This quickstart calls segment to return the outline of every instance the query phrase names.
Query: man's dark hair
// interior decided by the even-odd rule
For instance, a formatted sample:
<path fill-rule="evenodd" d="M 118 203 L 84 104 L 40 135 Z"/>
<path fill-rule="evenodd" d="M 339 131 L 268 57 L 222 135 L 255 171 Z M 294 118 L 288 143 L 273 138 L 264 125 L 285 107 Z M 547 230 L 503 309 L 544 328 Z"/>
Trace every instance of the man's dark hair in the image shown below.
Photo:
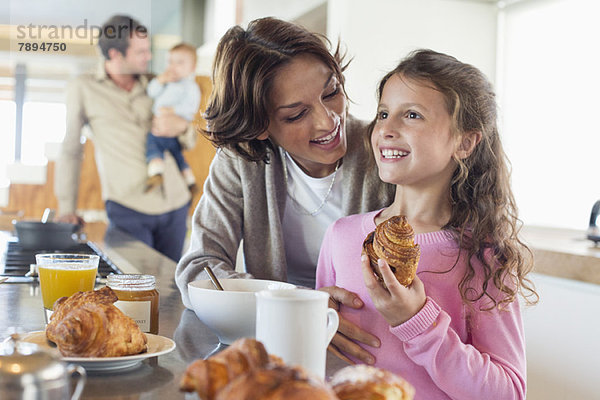
<path fill-rule="evenodd" d="M 129 47 L 130 38 L 135 35 L 141 37 L 147 37 L 148 33 L 147 28 L 138 21 L 128 16 L 122 15 L 115 15 L 105 22 L 102 28 L 98 42 L 98 44 L 105 59 L 109 60 L 109 51 L 112 47 L 125 56 L 128 47 Z"/>

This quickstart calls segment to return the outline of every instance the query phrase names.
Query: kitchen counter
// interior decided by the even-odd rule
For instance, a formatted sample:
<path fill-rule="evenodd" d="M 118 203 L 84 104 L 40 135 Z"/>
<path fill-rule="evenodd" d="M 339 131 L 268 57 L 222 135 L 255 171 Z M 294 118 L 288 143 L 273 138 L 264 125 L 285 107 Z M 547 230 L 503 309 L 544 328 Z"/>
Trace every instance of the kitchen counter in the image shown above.
<path fill-rule="evenodd" d="M 205 358 L 224 348 L 213 333 L 190 310 L 186 310 L 182 303 L 173 279 L 175 263 L 142 243 L 119 231 L 108 231 L 104 239 L 96 244 L 125 273 L 144 273 L 156 275 L 160 297 L 159 334 L 174 339 L 178 347 L 171 353 L 143 361 L 141 366 L 132 370 L 113 374 L 89 374 L 82 399 L 88 399 L 196 399 L 196 395 L 189 395 L 179 392 L 178 384 L 188 364 L 199 358 Z M 523 237 L 533 250 L 535 259 L 535 271 L 543 274 L 600 284 L 600 249 L 586 240 L 584 231 L 534 227 L 525 227 L 523 231 Z M 44 330 L 44 324 L 41 296 L 38 283 L 0 284 L 0 341 L 7 337 L 12 327 L 17 327 L 24 332 Z M 328 353 L 327 376 L 347 364 Z M 0 232 L 0 254 L 3 254 L 8 234 Z"/>
<path fill-rule="evenodd" d="M 225 347 L 219 344 L 216 335 L 198 319 L 192 311 L 186 310 L 181 301 L 179 292 L 174 281 L 175 263 L 142 243 L 119 231 L 108 231 L 102 243 L 97 243 L 101 250 L 125 273 L 142 273 L 155 275 L 160 296 L 159 334 L 173 339 L 177 346 L 175 350 L 168 354 L 143 361 L 141 366 L 129 371 L 114 373 L 89 373 L 82 399 L 176 399 L 180 398 L 194 399 L 198 396 L 181 393 L 178 388 L 179 382 L 188 364 L 199 358 L 205 358 Z M 13 326 L 25 332 L 44 330 L 44 320 L 38 283 L 0 284 L 0 342 L 9 335 Z M 328 353 L 327 366 L 328 376 L 347 364 Z M 0 236 L 0 255 L 6 245 L 7 235 Z"/>
<path fill-rule="evenodd" d="M 591 283 L 600 285 L 600 246 L 596 246 L 593 242 L 587 239 L 585 231 L 578 230 L 531 226 L 523 227 L 522 234 L 523 238 L 533 251 L 534 256 L 535 272 L 557 277 Z"/>

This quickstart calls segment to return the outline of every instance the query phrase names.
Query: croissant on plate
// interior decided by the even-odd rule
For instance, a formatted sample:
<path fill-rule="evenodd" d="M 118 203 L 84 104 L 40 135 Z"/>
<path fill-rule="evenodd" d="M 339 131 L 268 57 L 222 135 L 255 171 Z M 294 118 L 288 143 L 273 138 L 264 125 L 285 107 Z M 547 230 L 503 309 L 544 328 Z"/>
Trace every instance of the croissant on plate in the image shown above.
<path fill-rule="evenodd" d="M 106 287 L 96 291 L 79 292 L 69 297 L 64 297 L 56 301 L 54 305 L 54 312 L 46 329 L 46 337 L 56 344 L 62 355 L 68 357 L 114 357 L 138 354 L 147 350 L 147 337 L 140 329 L 134 320 L 124 314 L 113 304 L 118 298 L 111 289 Z"/>
<path fill-rule="evenodd" d="M 364 365 L 355 365 L 346 367 L 336 372 L 331 379 L 330 383 L 339 399 L 340 400 L 412 400 L 415 392 L 413 386 L 398 376 L 388 371 L 375 367 Z"/>
<path fill-rule="evenodd" d="M 213 400 L 218 392 L 237 377 L 246 373 L 254 369 L 261 368 L 273 361 L 280 363 L 275 358 L 271 359 L 262 343 L 254 339 L 246 338 L 242 338 L 237 340 L 226 349 L 205 360 L 200 359 L 195 361 L 189 365 L 180 383 L 180 390 L 187 392 L 197 392 L 200 398 L 204 400 Z"/>
<path fill-rule="evenodd" d="M 369 257 L 371 266 L 374 272 L 383 284 L 383 279 L 377 263 L 378 258 L 386 260 L 395 276 L 400 283 L 405 286 L 409 286 L 412 282 L 415 276 L 418 263 L 420 256 L 420 249 L 419 245 L 414 243 L 414 230 L 407 221 L 405 216 L 394 216 L 377 225 L 376 229 L 367 236 L 363 243 L 363 247 L 366 253 Z"/>

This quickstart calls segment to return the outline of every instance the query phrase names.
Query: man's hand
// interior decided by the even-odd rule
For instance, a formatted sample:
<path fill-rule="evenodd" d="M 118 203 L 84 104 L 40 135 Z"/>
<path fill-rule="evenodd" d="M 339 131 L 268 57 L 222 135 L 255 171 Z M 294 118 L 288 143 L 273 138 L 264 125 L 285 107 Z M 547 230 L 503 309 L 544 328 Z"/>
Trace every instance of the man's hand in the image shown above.
<path fill-rule="evenodd" d="M 83 227 L 85 223 L 83 219 L 75 214 L 64 214 L 55 219 L 56 222 L 70 223 L 72 224 L 79 225 Z"/>
<path fill-rule="evenodd" d="M 374 356 L 362 347 L 359 343 L 366 344 L 373 347 L 380 347 L 380 340 L 375 336 L 339 315 L 339 324 L 338 331 L 334 337 L 329 347 L 330 351 L 342 359 L 350 363 L 354 364 L 346 355 L 355 357 L 368 364 L 374 364 L 375 360 Z M 330 295 L 329 307 L 333 308 L 339 311 L 341 305 L 357 309 L 362 308 L 364 304 L 356 294 L 339 287 L 333 286 L 319 289 L 326 292 Z"/>
<path fill-rule="evenodd" d="M 161 109 L 161 112 L 153 118 L 152 125 L 152 132 L 155 136 L 164 137 L 177 137 L 186 131 L 188 126 L 188 121 L 171 112 Z"/>

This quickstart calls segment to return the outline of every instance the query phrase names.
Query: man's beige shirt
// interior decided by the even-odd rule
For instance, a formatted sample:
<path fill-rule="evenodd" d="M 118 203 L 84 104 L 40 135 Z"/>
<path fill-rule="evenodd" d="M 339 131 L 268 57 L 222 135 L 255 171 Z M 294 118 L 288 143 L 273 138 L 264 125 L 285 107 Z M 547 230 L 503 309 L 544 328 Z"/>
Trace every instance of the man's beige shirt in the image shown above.
<path fill-rule="evenodd" d="M 103 66 L 96 75 L 87 75 L 81 76 L 70 82 L 67 91 L 67 110 L 66 133 L 56 168 L 55 179 L 55 191 L 58 201 L 60 214 L 74 213 L 76 209 L 81 165 L 83 150 L 81 137 L 83 126 L 88 125 L 90 129 L 88 134 L 94 143 L 96 163 L 100 178 L 103 200 L 111 200 L 141 213 L 156 215 L 175 210 L 183 206 L 190 201 L 190 193 L 173 158 L 166 152 L 165 159 L 164 191 L 157 187 L 148 193 L 143 193 L 147 176 L 147 166 L 145 157 L 146 135 L 150 130 L 152 114 L 151 110 L 152 100 L 146 94 L 147 78 L 141 75 L 133 88 L 129 92 L 118 87 L 106 74 Z M 189 129 L 179 138 L 184 148 L 194 147 L 196 133 L 191 123 Z"/>

